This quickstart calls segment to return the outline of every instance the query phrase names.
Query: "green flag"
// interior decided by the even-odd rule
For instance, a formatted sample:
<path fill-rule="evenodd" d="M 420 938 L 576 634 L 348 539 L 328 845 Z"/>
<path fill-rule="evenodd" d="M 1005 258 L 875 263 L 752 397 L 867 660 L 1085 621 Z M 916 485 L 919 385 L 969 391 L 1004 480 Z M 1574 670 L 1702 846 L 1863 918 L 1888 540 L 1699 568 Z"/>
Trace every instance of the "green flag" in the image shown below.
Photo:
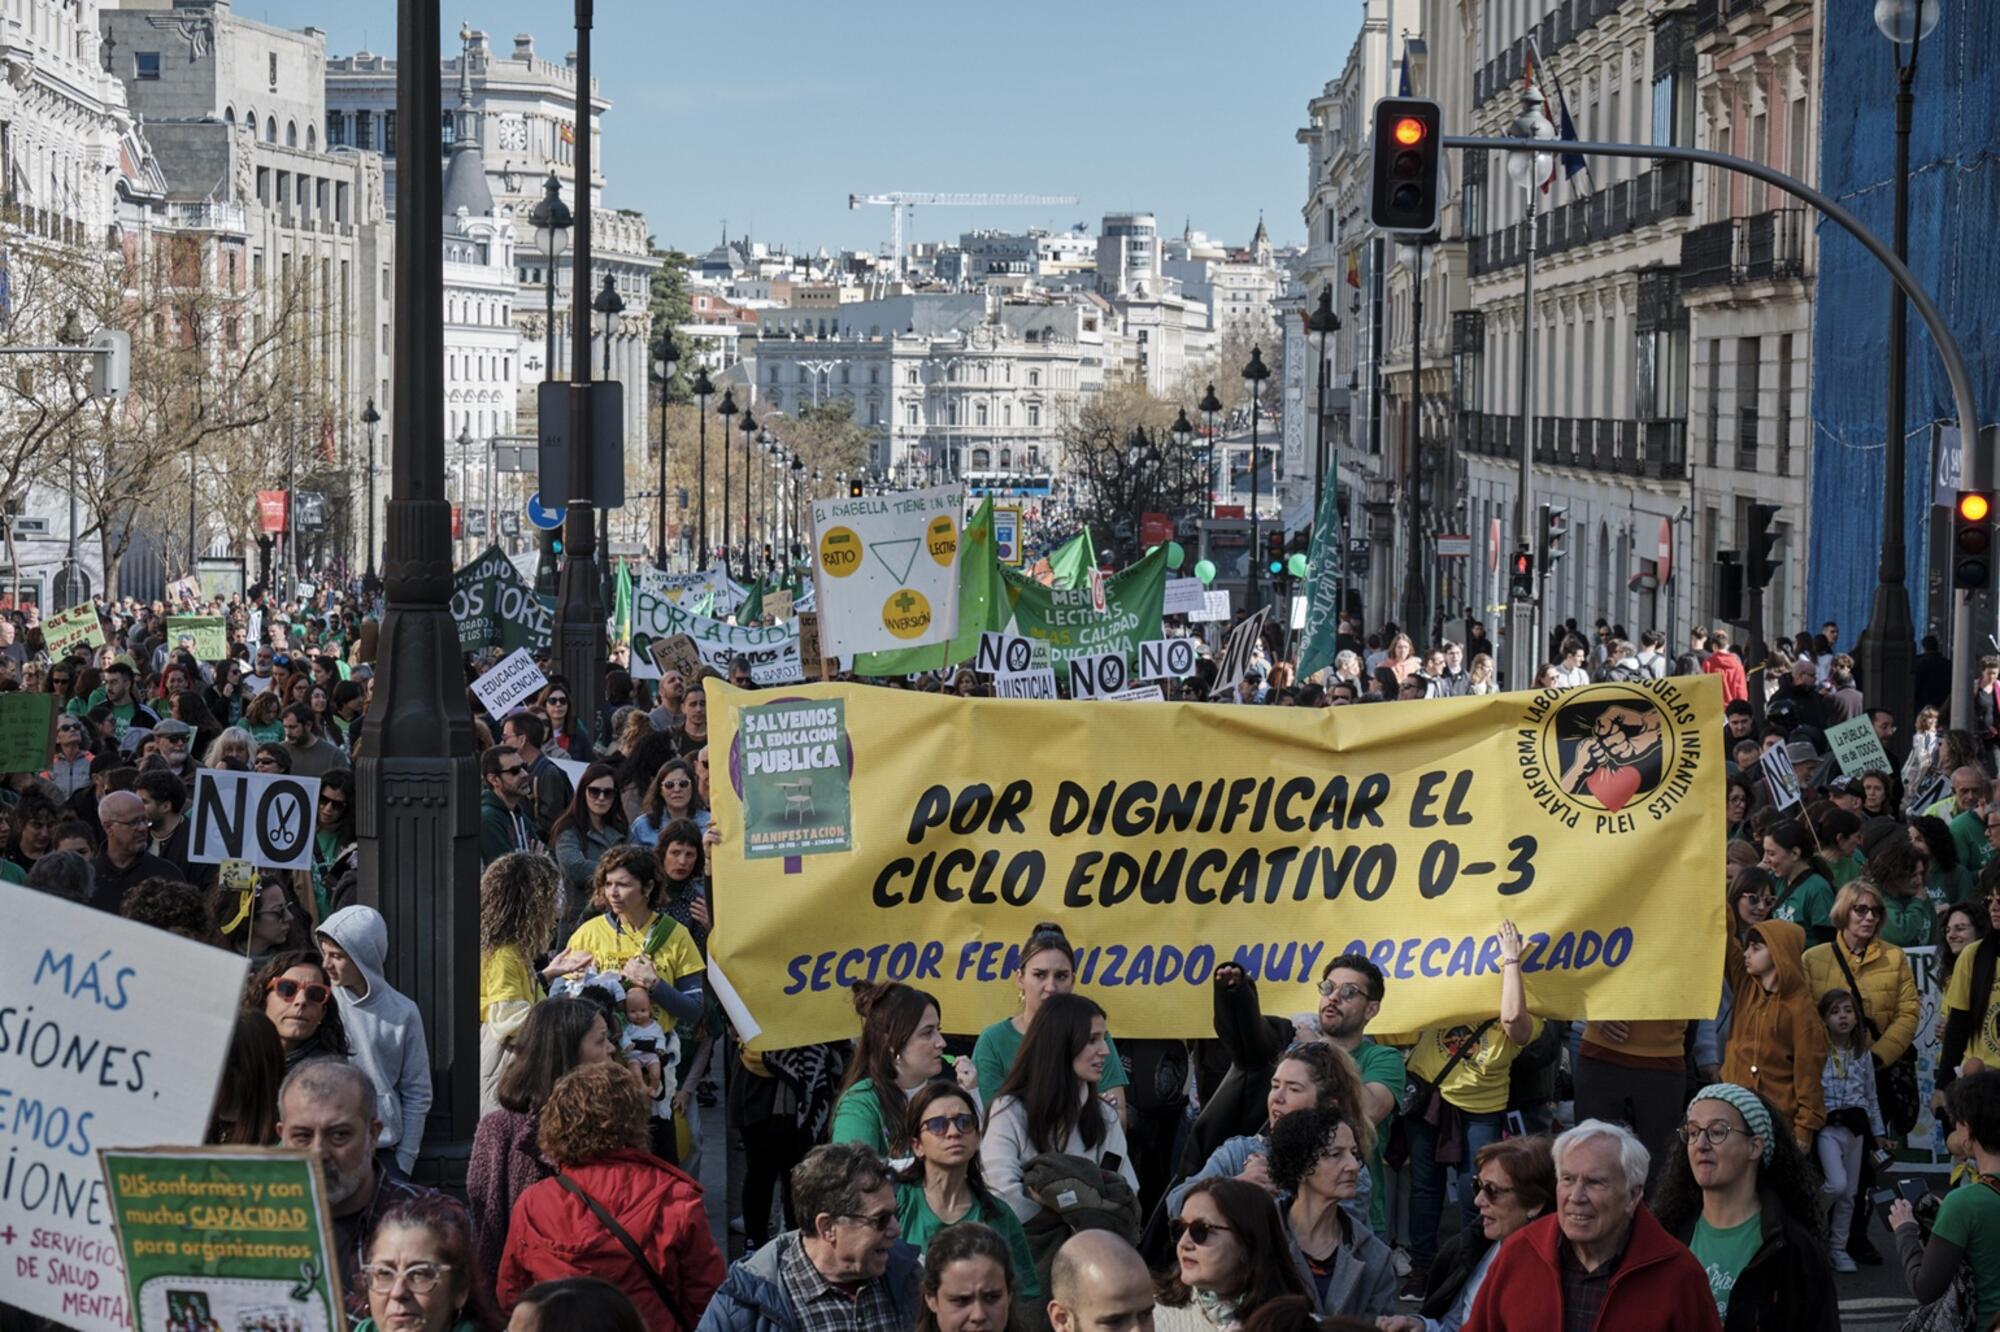
<path fill-rule="evenodd" d="M 613 642 L 629 642 L 633 591 L 628 562 L 621 560 L 617 566 L 614 595 Z"/>
<path fill-rule="evenodd" d="M 762 576 L 754 577 L 749 594 L 737 612 L 736 620 L 737 624 L 746 626 L 755 624 L 763 615 L 763 602 L 764 588 Z"/>
<path fill-rule="evenodd" d="M 1343 565 L 1344 549 L 1341 537 L 1337 486 L 1329 486 L 1324 490 L 1311 541 L 1306 590 L 1308 601 L 1297 673 L 1301 680 L 1333 664 L 1339 619 L 1338 595 Z"/>
<path fill-rule="evenodd" d="M 1055 588 L 1076 589 L 1086 587 L 1089 571 L 1097 566 L 1098 561 L 1089 529 L 1085 527 L 1048 556 Z"/>
<path fill-rule="evenodd" d="M 1046 586 L 1013 570 L 1001 570 L 1011 601 L 1014 632 L 1048 642 L 1051 662 L 1057 665 L 1073 657 L 1120 652 L 1130 661 L 1136 659 L 1138 643 L 1160 638 L 1166 572 L 1166 550 L 1163 544 L 1132 565 L 1107 578 L 1104 583 L 1105 610 L 1095 611 L 1086 580 L 1083 587 Z"/>
<path fill-rule="evenodd" d="M 879 653 L 858 653 L 851 668 L 856 675 L 870 676 L 906 675 L 969 661 L 976 656 L 982 632 L 1003 630 L 1010 616 L 1010 597 L 1001 577 L 992 530 L 992 502 L 985 498 L 963 531 L 960 547 L 959 615 L 957 633 L 947 645 L 928 645 Z"/>

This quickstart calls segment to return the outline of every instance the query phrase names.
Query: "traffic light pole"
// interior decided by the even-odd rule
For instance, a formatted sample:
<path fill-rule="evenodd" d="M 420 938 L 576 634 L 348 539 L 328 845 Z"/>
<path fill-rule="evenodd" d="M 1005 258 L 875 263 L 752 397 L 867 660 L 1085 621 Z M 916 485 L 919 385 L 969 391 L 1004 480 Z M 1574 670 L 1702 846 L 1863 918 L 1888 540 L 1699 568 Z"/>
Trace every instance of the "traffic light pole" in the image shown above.
<path fill-rule="evenodd" d="M 1412 388 L 1406 428 L 1406 500 L 1408 515 L 1404 608 L 1403 616 L 1414 641 L 1434 643 L 1426 594 L 1422 545 L 1421 481 L 1422 457 L 1421 417 L 1423 397 L 1422 381 L 1423 301 L 1423 237 L 1414 238 L 1414 281 L 1412 291 L 1413 342 L 1412 347 Z"/>
<path fill-rule="evenodd" d="M 1939 310 L 1897 252 L 1838 202 L 1809 185 L 1756 161 L 1707 149 L 1588 141 L 1561 143 L 1564 154 L 1691 162 L 1729 170 L 1758 179 L 1806 203 L 1847 232 L 1881 264 L 1931 334 L 1951 386 L 1965 461 L 1963 486 L 1968 489 L 1993 490 L 1996 482 L 1996 458 L 1978 446 L 1979 422 L 1972 380 L 1958 346 Z M 1952 715 L 1956 720 L 1970 717 L 1972 672 L 1966 669 L 1978 655 L 1969 597 L 1958 592 L 1954 611 L 1952 656 L 1960 668 L 1954 672 Z M 1446 134 L 1441 140 L 1446 149 L 1550 152 L 1547 140 Z M 1526 519 L 1526 500 L 1532 442 L 1524 438 L 1522 466 L 1523 527 Z M 1883 680 L 1878 687 L 1907 692 L 1908 681 Z M 1529 226 L 1530 265 L 1532 269 L 1534 230 Z M 1513 654 L 1519 661 L 1519 644 Z"/>
<path fill-rule="evenodd" d="M 1527 192 L 1525 258 L 1523 274 L 1521 356 L 1519 379 L 1523 433 L 1519 462 L 1517 518 L 1518 549 L 1534 551 L 1540 542 L 1532 527 L 1536 512 L 1533 500 L 1534 380 L 1536 333 L 1534 316 L 1534 285 L 1536 262 L 1536 208 L 1538 191 L 1530 187 Z M 1547 570 L 1538 567 L 1534 590 L 1524 606 L 1510 595 L 1510 674 L 1507 687 L 1516 690 L 1532 688 L 1536 674 L 1541 634 L 1537 619 Z M 1452 146 L 1452 136 L 1445 136 L 1445 146 Z"/>

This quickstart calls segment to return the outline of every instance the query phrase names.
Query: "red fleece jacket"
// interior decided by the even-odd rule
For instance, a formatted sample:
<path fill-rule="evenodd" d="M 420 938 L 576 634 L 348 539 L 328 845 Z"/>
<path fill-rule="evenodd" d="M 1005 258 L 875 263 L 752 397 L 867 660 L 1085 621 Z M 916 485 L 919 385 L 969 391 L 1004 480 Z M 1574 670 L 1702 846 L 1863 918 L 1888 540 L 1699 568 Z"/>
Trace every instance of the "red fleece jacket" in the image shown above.
<path fill-rule="evenodd" d="M 1593 1328 L 1601 1332 L 1722 1332 L 1705 1271 L 1687 1248 L 1667 1233 L 1642 1204 L 1634 1216 L 1629 1243 L 1611 1279 L 1608 1298 Z M 1464 1332 L 1549 1332 L 1563 1328 L 1564 1313 L 1559 1248 L 1564 1242 L 1556 1215 L 1533 1222 L 1506 1239 L 1480 1287 Z"/>

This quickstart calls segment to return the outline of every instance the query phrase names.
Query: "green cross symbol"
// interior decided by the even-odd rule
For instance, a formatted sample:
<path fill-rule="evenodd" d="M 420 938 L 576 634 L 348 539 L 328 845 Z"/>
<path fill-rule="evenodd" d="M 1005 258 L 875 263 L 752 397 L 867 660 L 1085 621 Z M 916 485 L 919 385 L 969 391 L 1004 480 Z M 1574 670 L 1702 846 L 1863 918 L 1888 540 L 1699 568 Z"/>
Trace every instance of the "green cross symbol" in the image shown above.
<path fill-rule="evenodd" d="M 897 608 L 907 614 L 915 604 L 915 600 L 910 592 L 904 591 L 895 601 Z"/>

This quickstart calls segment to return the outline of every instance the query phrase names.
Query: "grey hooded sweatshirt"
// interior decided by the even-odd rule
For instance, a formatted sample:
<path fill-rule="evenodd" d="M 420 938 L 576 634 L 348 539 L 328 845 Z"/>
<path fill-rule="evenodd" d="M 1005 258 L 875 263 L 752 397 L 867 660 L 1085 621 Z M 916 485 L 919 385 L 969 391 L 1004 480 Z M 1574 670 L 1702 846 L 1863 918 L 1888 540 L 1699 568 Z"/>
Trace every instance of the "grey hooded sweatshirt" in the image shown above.
<path fill-rule="evenodd" d="M 337 911 L 320 926 L 317 934 L 338 946 L 354 963 L 366 981 L 366 989 L 359 995 L 343 986 L 334 989 L 351 1050 L 350 1061 L 369 1076 L 378 1096 L 378 1115 L 383 1125 L 379 1146 L 393 1149 L 399 1166 L 406 1174 L 412 1169 L 421 1146 L 425 1118 L 433 1098 L 426 1038 L 416 1004 L 388 984 L 381 974 L 387 951 L 386 920 L 375 909 L 357 904 Z"/>

